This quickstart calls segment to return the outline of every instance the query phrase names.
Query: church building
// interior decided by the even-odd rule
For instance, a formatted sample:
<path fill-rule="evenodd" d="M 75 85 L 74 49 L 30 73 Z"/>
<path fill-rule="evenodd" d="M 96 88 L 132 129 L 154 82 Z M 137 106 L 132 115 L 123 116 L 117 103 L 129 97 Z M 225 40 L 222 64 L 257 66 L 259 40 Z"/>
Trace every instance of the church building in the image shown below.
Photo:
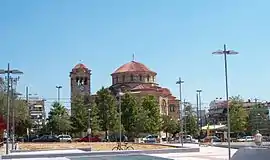
<path fill-rule="evenodd" d="M 175 119 L 179 119 L 179 100 L 171 94 L 170 90 L 166 88 L 160 87 L 156 80 L 157 73 L 151 70 L 143 64 L 134 60 L 121 66 L 117 69 L 111 74 L 112 80 L 112 84 L 109 88 L 116 94 L 120 89 L 122 93 L 123 92 L 130 92 L 130 93 L 140 97 L 151 94 L 157 98 L 159 104 L 160 110 L 160 114 L 169 115 Z M 70 73 L 71 91 L 71 98 L 79 94 L 91 94 L 91 70 L 86 67 L 85 65 L 80 63 L 75 66 Z"/>

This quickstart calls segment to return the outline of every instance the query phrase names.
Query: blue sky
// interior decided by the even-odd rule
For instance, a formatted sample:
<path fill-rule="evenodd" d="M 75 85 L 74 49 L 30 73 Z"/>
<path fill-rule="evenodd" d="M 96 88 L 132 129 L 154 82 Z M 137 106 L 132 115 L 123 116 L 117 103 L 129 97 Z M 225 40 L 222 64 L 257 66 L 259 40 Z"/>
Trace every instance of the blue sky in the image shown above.
<path fill-rule="evenodd" d="M 203 102 L 208 103 L 216 97 L 224 97 L 225 93 L 224 86 L 224 65 L 222 56 L 215 56 L 210 53 L 221 48 L 225 42 L 229 49 L 237 50 L 241 54 L 228 57 L 230 95 L 240 95 L 246 98 L 257 98 L 263 100 L 270 100 L 269 94 L 270 78 L 267 66 L 270 58 L 269 51 L 270 24 L 269 20 L 270 10 L 269 11 L 270 1 L 266 0 L 255 1 L 251 0 L 191 0 L 187 1 L 181 0 L 53 0 L 0 0 L 0 68 L 6 68 L 9 61 L 12 68 L 18 68 L 25 73 L 21 78 L 18 89 L 23 94 L 25 86 L 29 86 L 31 94 L 37 94 L 51 102 L 57 95 L 56 85 L 62 85 L 61 98 L 68 98 L 70 94 L 69 72 L 80 60 L 92 70 L 92 92 L 96 92 L 102 86 L 109 86 L 111 82 L 110 74 L 119 66 L 132 60 L 132 53 L 135 52 L 135 59 L 158 73 L 157 81 L 161 86 L 168 87 L 174 95 L 179 96 L 178 88 L 175 83 L 180 75 L 185 82 L 183 86 L 183 97 L 195 104 L 195 89 L 203 89 L 202 98 Z M 63 103 L 67 104 L 68 100 L 63 99 Z"/>

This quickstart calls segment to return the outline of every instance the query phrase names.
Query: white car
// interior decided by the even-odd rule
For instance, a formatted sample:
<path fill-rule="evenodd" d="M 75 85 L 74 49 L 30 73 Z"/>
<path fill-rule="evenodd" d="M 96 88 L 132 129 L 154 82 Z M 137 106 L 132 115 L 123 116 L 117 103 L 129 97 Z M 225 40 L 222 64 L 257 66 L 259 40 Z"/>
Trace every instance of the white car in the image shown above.
<path fill-rule="evenodd" d="M 154 135 L 149 135 L 143 138 L 144 143 L 153 143 L 157 142 L 158 136 Z"/>
<path fill-rule="evenodd" d="M 254 141 L 254 137 L 252 136 L 245 136 L 236 140 L 239 142 L 253 142 Z"/>
<path fill-rule="evenodd" d="M 72 142 L 72 137 L 69 135 L 59 135 L 58 138 L 60 142 Z"/>

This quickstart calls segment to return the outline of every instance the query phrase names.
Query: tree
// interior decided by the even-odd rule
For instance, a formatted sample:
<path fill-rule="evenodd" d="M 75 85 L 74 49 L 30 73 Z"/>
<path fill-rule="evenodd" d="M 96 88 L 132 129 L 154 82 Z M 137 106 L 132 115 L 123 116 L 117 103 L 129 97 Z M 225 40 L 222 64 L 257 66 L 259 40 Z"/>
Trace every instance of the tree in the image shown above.
<path fill-rule="evenodd" d="M 60 134 L 71 130 L 72 128 L 72 124 L 70 120 L 70 118 L 64 106 L 57 102 L 54 102 L 51 109 L 49 113 L 48 120 L 48 125 L 51 131 L 53 131 L 55 133 Z"/>
<path fill-rule="evenodd" d="M 14 106 L 15 114 L 15 130 L 17 135 L 21 136 L 25 134 L 26 134 L 27 128 L 29 128 L 31 127 L 30 123 L 30 119 L 28 111 L 28 107 L 26 101 L 22 100 L 15 96 L 14 96 L 12 100 L 10 96 L 10 102 L 12 103 L 10 106 L 10 112 L 9 117 L 10 121 L 10 126 L 12 126 L 12 111 Z M 0 92 L 0 113 L 3 118 L 4 122 L 5 123 L 6 123 L 7 109 L 7 95 L 5 92 L 1 91 Z"/>
<path fill-rule="evenodd" d="M 110 93 L 109 89 L 105 89 L 103 86 L 97 93 L 96 98 L 96 104 L 99 111 L 100 126 L 102 131 L 105 131 L 105 136 L 108 137 L 108 131 L 115 132 L 117 132 L 119 129 L 120 123 L 119 119 L 119 114 L 117 110 L 118 106 L 116 100 L 116 98 Z"/>
<path fill-rule="evenodd" d="M 256 104 L 252 106 L 251 110 L 249 111 L 248 124 L 249 132 L 250 130 L 253 134 L 256 130 L 263 130 L 267 132 L 267 131 L 269 127 L 269 123 L 268 116 L 269 112 L 267 106 L 261 103 L 256 103 Z"/>
<path fill-rule="evenodd" d="M 243 100 L 239 97 L 241 96 L 237 96 L 235 97 L 231 97 L 229 103 L 230 111 L 229 109 L 230 115 L 230 121 L 231 131 L 234 132 L 242 132 L 246 130 L 247 126 L 247 121 L 248 115 L 246 111 L 243 106 Z"/>
<path fill-rule="evenodd" d="M 159 105 L 157 100 L 153 95 L 150 95 L 143 97 L 141 105 L 142 105 L 143 110 L 147 112 L 147 119 L 145 119 L 145 132 L 152 133 L 156 133 L 161 130 L 161 119 Z"/>
<path fill-rule="evenodd" d="M 129 137 L 133 138 L 138 136 L 139 134 L 140 133 L 144 131 L 144 122 L 146 118 L 147 120 L 147 112 L 144 112 L 140 104 L 136 98 L 129 93 L 125 93 L 121 100 L 122 119 L 122 123 L 125 130 L 128 136 Z"/>
<path fill-rule="evenodd" d="M 100 129 L 99 124 L 98 109 L 94 100 L 94 97 L 89 96 L 91 95 L 87 95 L 81 96 L 79 95 L 73 99 L 72 102 L 72 114 L 71 118 L 72 122 L 73 130 L 74 133 L 81 133 L 81 134 L 86 131 L 89 126 L 91 129 L 91 133 L 96 134 Z"/>
<path fill-rule="evenodd" d="M 198 134 L 198 128 L 197 117 L 195 116 L 196 112 L 195 114 L 192 109 L 192 105 L 191 104 L 187 104 L 187 106 L 185 103 L 185 105 L 184 112 L 185 110 L 184 125 L 186 130 L 186 134 L 189 134 L 194 136 Z"/>
<path fill-rule="evenodd" d="M 162 118 L 162 129 L 166 134 L 166 138 L 168 138 L 168 133 L 173 134 L 177 132 L 179 124 L 177 121 L 170 116 L 168 115 L 163 115 Z"/>

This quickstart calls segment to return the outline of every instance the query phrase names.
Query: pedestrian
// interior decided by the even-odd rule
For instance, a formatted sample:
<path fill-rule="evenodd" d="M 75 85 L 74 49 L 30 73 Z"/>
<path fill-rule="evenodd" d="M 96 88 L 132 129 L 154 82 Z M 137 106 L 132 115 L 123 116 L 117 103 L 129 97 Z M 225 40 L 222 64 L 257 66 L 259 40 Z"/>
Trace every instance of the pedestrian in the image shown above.
<path fill-rule="evenodd" d="M 255 135 L 254 138 L 255 145 L 260 146 L 262 145 L 262 136 L 259 132 L 259 130 L 257 130 Z"/>

